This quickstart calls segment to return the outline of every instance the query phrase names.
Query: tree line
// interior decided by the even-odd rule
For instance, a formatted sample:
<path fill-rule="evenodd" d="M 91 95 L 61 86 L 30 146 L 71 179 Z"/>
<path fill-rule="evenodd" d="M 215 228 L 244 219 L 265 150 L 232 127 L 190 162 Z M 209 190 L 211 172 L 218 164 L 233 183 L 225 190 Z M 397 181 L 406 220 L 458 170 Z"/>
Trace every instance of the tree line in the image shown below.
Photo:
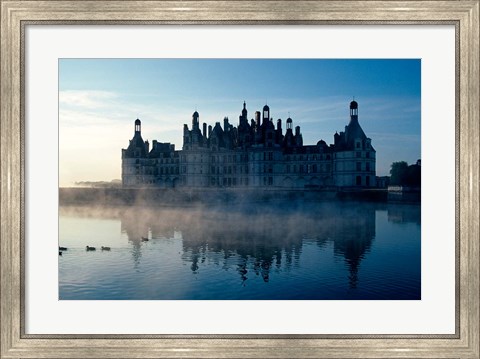
<path fill-rule="evenodd" d="M 394 162 L 391 164 L 390 177 L 390 185 L 417 187 L 421 186 L 421 163 L 419 159 L 416 164 L 408 165 L 408 163 L 404 161 Z"/>

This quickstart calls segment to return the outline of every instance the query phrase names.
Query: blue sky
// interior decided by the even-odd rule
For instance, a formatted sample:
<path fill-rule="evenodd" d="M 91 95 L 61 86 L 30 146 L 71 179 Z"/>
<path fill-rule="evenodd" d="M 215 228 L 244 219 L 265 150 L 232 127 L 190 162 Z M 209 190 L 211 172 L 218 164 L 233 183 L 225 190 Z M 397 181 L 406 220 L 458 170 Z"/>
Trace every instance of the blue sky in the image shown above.
<path fill-rule="evenodd" d="M 321 139 L 332 144 L 335 131 L 342 131 L 349 120 L 349 103 L 354 96 L 359 105 L 359 122 L 377 151 L 377 175 L 387 175 L 392 162 L 404 160 L 411 164 L 420 158 L 421 118 L 421 61 L 417 59 L 382 60 L 258 59 L 60 59 L 59 67 L 60 186 L 68 186 L 77 181 L 93 181 L 119 179 L 121 175 L 121 148 L 126 148 L 133 134 L 133 121 L 139 117 L 142 121 L 142 135 L 144 139 L 175 143 L 177 149 L 181 149 L 183 123 L 191 124 L 191 114 L 198 109 L 201 122 L 214 125 L 226 116 L 236 125 L 245 99 L 250 119 L 267 101 L 274 119 L 292 117 L 295 126 L 300 125 L 305 144 L 314 144 Z"/>

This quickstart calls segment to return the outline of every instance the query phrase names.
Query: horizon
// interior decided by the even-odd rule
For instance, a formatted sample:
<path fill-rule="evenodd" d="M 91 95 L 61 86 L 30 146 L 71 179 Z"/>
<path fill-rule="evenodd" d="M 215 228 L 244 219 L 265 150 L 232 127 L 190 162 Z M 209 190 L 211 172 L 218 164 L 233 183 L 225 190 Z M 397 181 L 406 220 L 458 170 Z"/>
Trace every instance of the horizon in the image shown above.
<path fill-rule="evenodd" d="M 313 145 L 322 139 L 328 144 L 332 143 L 335 132 L 343 131 L 349 120 L 349 105 L 353 98 L 359 103 L 359 122 L 377 152 L 376 176 L 388 176 L 391 163 L 401 161 L 412 164 L 421 158 L 421 64 L 420 59 L 390 60 L 252 59 L 60 59 L 59 64 L 59 107 L 60 187 L 67 187 L 79 182 L 111 181 L 121 179 L 121 149 L 126 147 L 133 136 L 135 118 L 142 120 L 142 136 L 144 140 L 173 143 L 176 150 L 182 149 L 183 123 L 191 127 L 191 117 L 194 111 L 199 111 L 201 123 L 214 126 L 217 121 L 223 126 L 223 118 L 228 117 L 231 124 L 236 126 L 245 100 L 249 121 L 268 102 L 274 123 L 280 117 L 283 126 L 287 117 L 293 118 L 293 126 L 300 126 L 305 145 Z"/>

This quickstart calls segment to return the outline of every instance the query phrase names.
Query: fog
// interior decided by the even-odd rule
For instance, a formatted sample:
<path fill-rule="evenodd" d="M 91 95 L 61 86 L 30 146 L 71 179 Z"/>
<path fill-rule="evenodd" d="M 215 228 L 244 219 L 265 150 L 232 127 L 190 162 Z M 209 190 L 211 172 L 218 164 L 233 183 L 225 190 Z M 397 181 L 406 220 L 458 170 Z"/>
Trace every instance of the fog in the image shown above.
<path fill-rule="evenodd" d="M 358 279 L 358 272 L 361 261 L 370 250 L 376 234 L 376 211 L 387 211 L 389 221 L 395 223 L 420 223 L 420 206 L 338 202 L 313 203 L 302 201 L 273 201 L 275 205 L 255 203 L 212 205 L 194 205 L 178 207 L 119 206 L 60 206 L 60 216 L 69 217 L 120 220 L 121 230 L 127 237 L 132 249 L 133 261 L 138 265 L 142 255 L 143 238 L 147 238 L 151 241 L 158 241 L 181 238 L 182 260 L 188 263 L 192 272 L 196 272 L 200 264 L 205 262 L 211 254 L 222 254 L 213 257 L 216 264 L 226 268 L 230 266 L 229 258 L 236 257 L 234 268 L 242 280 L 246 280 L 247 269 L 250 262 L 254 272 L 268 282 L 271 270 L 280 267 L 288 268 L 297 266 L 303 248 L 307 243 L 321 248 L 331 245 L 335 256 L 343 259 L 348 267 L 350 287 L 355 289 Z"/>

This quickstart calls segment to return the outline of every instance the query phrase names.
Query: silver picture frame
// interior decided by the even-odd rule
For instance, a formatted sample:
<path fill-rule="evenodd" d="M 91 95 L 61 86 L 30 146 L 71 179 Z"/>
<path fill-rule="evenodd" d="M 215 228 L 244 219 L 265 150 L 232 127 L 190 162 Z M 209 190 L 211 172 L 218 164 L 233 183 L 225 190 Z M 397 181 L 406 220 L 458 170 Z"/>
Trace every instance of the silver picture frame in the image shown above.
<path fill-rule="evenodd" d="M 0 206 L 1 210 L 0 285 L 0 302 L 1 358 L 286 358 L 480 358 L 479 245 L 480 232 L 479 193 L 480 116 L 479 47 L 479 0 L 416 1 L 254 1 L 144 1 L 91 0 L 87 1 L 16 1 L 0 0 L 1 18 Z M 25 334 L 25 327 L 25 67 L 25 29 L 29 24 L 60 25 L 117 24 L 126 25 L 170 24 L 221 25 L 303 24 L 354 25 L 454 25 L 456 33 L 456 154 L 456 224 L 456 334 L 354 335 L 215 335 L 139 335 L 115 334 L 107 335 Z"/>

